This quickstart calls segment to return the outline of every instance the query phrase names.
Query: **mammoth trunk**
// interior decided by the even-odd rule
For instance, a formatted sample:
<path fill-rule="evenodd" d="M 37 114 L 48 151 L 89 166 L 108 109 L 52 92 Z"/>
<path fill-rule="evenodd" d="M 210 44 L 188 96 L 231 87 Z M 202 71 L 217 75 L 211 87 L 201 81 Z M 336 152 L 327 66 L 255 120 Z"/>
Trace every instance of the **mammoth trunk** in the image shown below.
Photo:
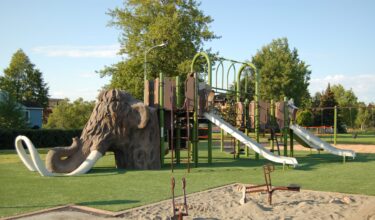
<path fill-rule="evenodd" d="M 46 166 L 47 170 L 51 172 L 62 173 L 69 173 L 73 171 L 81 165 L 88 155 L 88 154 L 82 151 L 82 144 L 80 139 L 78 138 L 74 138 L 73 141 L 72 145 L 68 147 L 56 147 L 52 149 L 47 153 L 46 160 Z"/>

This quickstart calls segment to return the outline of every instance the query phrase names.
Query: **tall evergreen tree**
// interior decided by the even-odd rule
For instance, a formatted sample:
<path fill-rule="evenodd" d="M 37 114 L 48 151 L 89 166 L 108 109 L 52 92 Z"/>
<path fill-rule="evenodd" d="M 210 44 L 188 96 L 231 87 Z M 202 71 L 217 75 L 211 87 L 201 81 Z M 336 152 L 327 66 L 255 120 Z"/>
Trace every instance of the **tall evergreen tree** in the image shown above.
<path fill-rule="evenodd" d="M 322 93 L 318 92 L 317 91 L 313 97 L 312 97 L 311 101 L 313 117 L 313 123 L 311 123 L 315 126 L 321 126 L 322 124 L 322 110 L 319 108 L 320 106 L 321 101 Z"/>
<path fill-rule="evenodd" d="M 334 124 L 334 107 L 338 105 L 337 100 L 336 102 L 335 96 L 331 88 L 330 84 L 328 84 L 327 88 L 323 94 L 322 95 L 320 101 L 320 106 L 318 106 L 322 108 L 321 114 L 322 113 L 321 117 L 322 119 L 322 125 L 327 126 L 333 126 Z M 345 132 L 345 129 L 343 125 L 343 121 L 341 117 L 339 117 L 340 115 L 339 108 L 338 111 L 338 116 L 337 121 L 338 131 L 341 132 Z"/>
<path fill-rule="evenodd" d="M 39 106 L 46 107 L 48 106 L 48 88 L 42 77 L 42 73 L 37 69 L 33 70 L 35 71 L 27 71 L 27 76 L 25 81 L 26 87 L 24 93 L 24 100 L 27 102 L 35 103 L 39 105 Z"/>
<path fill-rule="evenodd" d="M 15 98 L 17 102 L 22 103 L 32 103 L 37 105 L 41 107 L 46 107 L 48 104 L 48 91 L 49 89 L 47 85 L 44 81 L 40 70 L 36 69 L 34 64 L 32 64 L 28 56 L 19 48 L 12 57 L 9 67 L 4 70 L 4 76 L 0 76 L 0 90 L 6 91 L 10 96 Z"/>
<path fill-rule="evenodd" d="M 118 27 L 123 32 L 120 39 L 121 47 L 120 53 L 126 56 L 125 60 L 120 62 L 101 71 L 101 76 L 108 75 L 112 77 L 109 87 L 125 89 L 139 99 L 143 99 L 143 92 L 144 54 L 150 48 L 163 42 L 168 42 L 167 47 L 154 49 L 147 54 L 147 72 L 148 78 L 156 78 L 161 71 L 167 76 L 175 76 L 180 75 L 184 77 L 190 70 L 190 63 L 194 55 L 199 51 L 203 50 L 203 42 L 217 38 L 212 31 L 209 30 L 209 25 L 213 20 L 198 9 L 199 3 L 193 0 L 158 1 L 150 0 L 129 0 L 124 2 L 124 7 L 110 10 L 109 14 L 112 18 L 111 25 Z"/>

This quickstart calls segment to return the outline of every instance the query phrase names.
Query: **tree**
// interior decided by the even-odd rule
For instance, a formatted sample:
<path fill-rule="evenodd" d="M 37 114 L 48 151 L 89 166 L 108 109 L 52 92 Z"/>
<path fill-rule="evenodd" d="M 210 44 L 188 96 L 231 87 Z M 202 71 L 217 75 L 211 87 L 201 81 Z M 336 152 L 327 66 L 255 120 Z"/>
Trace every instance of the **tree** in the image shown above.
<path fill-rule="evenodd" d="M 296 48 L 290 49 L 287 38 L 274 39 L 270 44 L 263 47 L 253 56 L 252 61 L 258 69 L 259 73 L 261 74 L 260 93 L 261 99 L 266 100 L 274 99 L 275 100 L 282 100 L 284 96 L 291 98 L 293 98 L 297 106 L 302 107 L 305 99 L 309 99 L 310 96 L 308 90 L 311 71 L 307 68 L 309 67 L 304 61 L 300 60 L 297 49 Z"/>
<path fill-rule="evenodd" d="M 329 126 L 333 126 L 334 124 L 334 107 L 338 105 L 333 92 L 331 88 L 330 84 L 328 84 L 327 88 L 321 96 L 320 103 L 319 108 L 320 106 L 320 114 L 322 115 L 317 116 L 321 118 L 321 124 L 319 125 Z M 346 128 L 342 118 L 341 116 L 340 109 L 337 109 L 338 113 L 337 118 L 337 126 L 338 132 L 342 133 L 346 133 Z"/>
<path fill-rule="evenodd" d="M 0 92 L 0 128 L 7 129 L 16 128 L 26 128 L 27 126 L 25 118 L 25 113 L 20 104 L 10 95 L 5 92 Z"/>
<path fill-rule="evenodd" d="M 311 126 L 313 123 L 313 113 L 309 110 L 302 110 L 297 112 L 296 121 L 298 125 L 305 126 Z"/>
<path fill-rule="evenodd" d="M 358 114 L 355 122 L 357 126 L 358 127 L 362 130 L 366 129 L 367 127 L 371 126 L 372 122 L 372 109 L 367 107 L 364 102 L 361 102 L 357 105 L 359 106 L 358 110 Z M 370 105 L 369 106 L 370 108 Z"/>
<path fill-rule="evenodd" d="M 81 97 L 72 103 L 70 103 L 68 99 L 66 99 L 53 108 L 47 123 L 44 127 L 49 128 L 72 129 L 80 129 L 84 127 L 90 116 L 93 110 L 95 103 L 93 100 L 92 102 L 84 101 Z"/>
<path fill-rule="evenodd" d="M 330 86 L 330 84 L 328 84 L 327 88 L 323 94 L 322 94 L 320 102 L 320 108 L 323 108 L 322 112 L 323 114 L 322 121 L 322 125 L 327 126 L 333 126 L 334 122 L 334 109 L 333 107 L 337 106 L 337 102 L 335 99 L 334 94 L 331 89 Z"/>
<path fill-rule="evenodd" d="M 22 103 L 33 103 L 45 108 L 46 107 L 48 106 L 48 88 L 42 77 L 42 73 L 37 69 L 33 71 L 27 72 L 27 76 L 25 81 L 26 85 L 24 93 L 24 97 L 25 101 Z"/>
<path fill-rule="evenodd" d="M 47 85 L 44 81 L 40 70 L 34 68 L 35 66 L 30 60 L 26 54 L 19 48 L 12 57 L 9 67 L 4 70 L 4 76 L 0 76 L 0 89 L 7 92 L 10 96 L 15 98 L 17 102 L 22 103 L 32 103 L 35 105 L 42 107 L 46 107 L 48 104 L 48 91 L 49 89 Z"/>
<path fill-rule="evenodd" d="M 369 126 L 373 128 L 375 127 L 375 103 L 373 102 L 372 102 L 368 105 L 368 109 L 370 114 L 370 121 Z"/>
<path fill-rule="evenodd" d="M 322 116 L 323 116 L 322 112 L 323 113 L 322 109 L 320 107 L 322 97 L 322 93 L 324 93 L 324 90 L 321 94 L 321 92 L 316 92 L 314 96 L 312 97 L 311 101 L 313 117 L 313 126 L 319 126 L 323 125 Z"/>
<path fill-rule="evenodd" d="M 144 55 L 147 50 L 153 46 L 164 42 L 168 42 L 167 46 L 163 48 L 156 48 L 150 51 L 147 55 L 147 73 L 149 79 L 156 78 L 161 71 L 167 76 L 174 76 L 181 75 L 184 79 L 190 70 L 190 64 L 193 57 L 197 52 L 203 50 L 202 46 L 204 42 L 217 38 L 212 31 L 209 30 L 209 25 L 213 20 L 198 9 L 199 4 L 193 0 L 160 1 L 146 0 L 130 0 L 124 2 L 124 8 L 116 8 L 108 13 L 112 18 L 110 24 L 121 29 L 122 33 L 120 40 L 121 46 L 120 54 L 124 54 L 126 59 L 114 65 L 107 67 L 100 71 L 102 76 L 108 75 L 112 77 L 109 87 L 114 88 L 118 88 L 126 90 L 139 99 L 143 99 L 143 87 Z"/>
<path fill-rule="evenodd" d="M 318 92 L 317 91 L 313 97 L 312 96 L 311 103 L 312 107 L 315 108 L 320 106 L 320 104 L 322 93 Z"/>
<path fill-rule="evenodd" d="M 344 90 L 346 89 L 341 85 L 342 84 L 332 85 L 331 89 L 334 94 L 334 95 L 339 107 L 346 107 L 348 108 L 340 109 L 340 113 L 339 117 L 341 118 L 343 123 L 347 126 L 353 127 L 358 113 L 358 109 L 354 107 L 358 105 L 358 99 L 352 90 L 352 89 L 348 90 Z"/>

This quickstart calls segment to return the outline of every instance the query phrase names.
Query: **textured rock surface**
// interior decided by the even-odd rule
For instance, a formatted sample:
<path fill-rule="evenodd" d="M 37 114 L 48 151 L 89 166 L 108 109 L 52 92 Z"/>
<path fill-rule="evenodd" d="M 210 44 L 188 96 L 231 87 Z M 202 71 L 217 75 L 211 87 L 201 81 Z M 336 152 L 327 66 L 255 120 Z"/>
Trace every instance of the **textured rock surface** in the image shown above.
<path fill-rule="evenodd" d="M 55 148 L 48 152 L 46 163 L 47 169 L 53 172 L 70 172 L 79 166 L 91 151 L 98 150 L 103 154 L 107 151 L 113 151 L 115 155 L 116 165 L 117 168 L 137 169 L 160 169 L 160 154 L 159 131 L 157 111 L 144 105 L 141 101 L 135 99 L 129 94 L 120 90 L 108 90 L 103 92 L 98 96 L 98 101 L 87 123 L 84 128 L 80 138 L 73 139 L 73 144 L 69 147 L 61 147 Z"/>

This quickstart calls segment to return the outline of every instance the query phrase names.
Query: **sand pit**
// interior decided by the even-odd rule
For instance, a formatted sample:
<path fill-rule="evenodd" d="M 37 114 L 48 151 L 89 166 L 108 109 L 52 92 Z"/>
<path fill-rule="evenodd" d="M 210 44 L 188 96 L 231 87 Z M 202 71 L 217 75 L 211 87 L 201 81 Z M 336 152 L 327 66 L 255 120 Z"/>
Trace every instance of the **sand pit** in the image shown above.
<path fill-rule="evenodd" d="M 237 190 L 238 186 L 230 186 L 213 190 L 188 197 L 189 211 L 190 216 L 185 219 L 356 219 L 375 219 L 375 197 L 362 196 L 356 195 L 348 195 L 336 193 L 329 193 L 309 191 L 293 192 L 275 192 L 273 199 L 275 203 L 271 206 L 267 204 L 267 194 L 253 194 L 245 205 L 240 205 L 239 201 L 241 197 L 241 193 Z M 149 207 L 145 209 L 140 209 L 125 213 L 123 216 L 130 219 L 156 219 L 159 217 L 164 220 L 171 213 L 170 202 L 164 204 L 160 204 L 154 207 Z"/>
<path fill-rule="evenodd" d="M 244 205 L 240 205 L 239 201 L 241 197 L 237 184 L 231 185 L 189 195 L 187 199 L 189 207 L 189 216 L 183 219 L 285 219 L 368 219 L 375 220 L 375 197 L 369 196 L 303 190 L 300 192 L 295 192 L 279 191 L 274 193 L 272 206 L 268 205 L 266 194 L 253 194 L 247 198 L 250 200 Z M 104 219 L 170 219 L 171 211 L 171 201 L 167 200 L 159 203 L 149 205 L 104 216 L 102 215 L 94 215 L 71 210 L 59 211 L 55 211 L 22 218 L 21 219 Z"/>

